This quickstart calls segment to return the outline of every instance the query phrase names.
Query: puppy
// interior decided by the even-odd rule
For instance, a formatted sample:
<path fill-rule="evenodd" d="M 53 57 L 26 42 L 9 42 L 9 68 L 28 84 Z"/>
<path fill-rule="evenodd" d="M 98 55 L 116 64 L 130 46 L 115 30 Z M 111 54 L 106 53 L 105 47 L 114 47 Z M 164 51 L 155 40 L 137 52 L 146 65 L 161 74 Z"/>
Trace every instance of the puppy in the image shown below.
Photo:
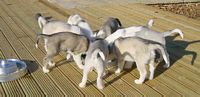
<path fill-rule="evenodd" d="M 87 37 L 91 40 L 92 40 L 93 34 L 93 33 L 90 26 L 89 25 L 80 15 L 76 14 L 73 15 L 72 15 L 68 18 L 68 22 L 69 24 L 79 26 L 81 30 L 84 34 L 85 36 L 86 34 L 86 38 Z"/>
<path fill-rule="evenodd" d="M 136 32 L 141 31 L 144 27 L 151 28 L 154 22 L 153 20 L 149 20 L 147 24 L 143 26 L 134 26 L 126 28 L 119 29 L 117 30 L 113 33 L 104 39 L 110 44 L 114 42 L 114 41 L 120 37 L 129 37 L 134 36 Z"/>
<path fill-rule="evenodd" d="M 82 88 L 86 86 L 86 85 L 88 74 L 94 67 L 96 70 L 98 75 L 97 80 L 97 88 L 99 89 L 103 89 L 104 87 L 103 81 L 102 78 L 104 74 L 105 70 L 105 66 L 107 62 L 107 60 L 106 60 L 109 54 L 109 51 L 108 46 L 106 41 L 102 39 L 98 40 L 97 40 L 91 43 L 87 52 L 86 53 L 85 63 L 83 71 L 83 77 L 81 83 L 80 82 L 79 87 L 83 87 Z"/>
<path fill-rule="evenodd" d="M 39 39 L 42 38 L 46 39 L 47 54 L 46 55 L 43 62 L 44 62 L 43 71 L 44 73 L 48 73 L 49 72 L 49 68 L 51 65 L 51 67 L 55 65 L 54 61 L 53 63 L 52 61 L 53 57 L 57 55 L 61 51 L 67 52 L 71 54 L 73 57 L 75 62 L 81 70 L 84 67 L 82 63 L 81 56 L 83 54 L 87 51 L 89 43 L 89 40 L 84 36 L 68 32 L 58 32 L 60 33 L 50 34 L 52 35 L 43 34 L 39 34 L 37 37 L 37 44 L 39 43 Z"/>
<path fill-rule="evenodd" d="M 39 26 L 42 30 L 43 35 L 44 34 L 48 34 L 48 35 L 60 32 L 68 32 L 77 34 L 84 35 L 81 31 L 79 27 L 77 26 L 71 25 L 64 22 L 55 20 L 51 21 L 49 21 L 39 13 L 38 12 L 35 16 L 35 17 L 38 22 Z M 45 41 L 45 51 L 46 49 L 46 39 Z M 36 45 L 35 45 L 37 49 L 38 47 L 37 43 Z"/>
<path fill-rule="evenodd" d="M 116 52 L 116 55 L 118 59 L 118 69 L 114 72 L 116 73 L 120 73 L 123 68 L 124 64 L 124 60 L 126 61 L 130 61 L 134 62 L 135 60 L 136 64 L 136 65 L 140 75 L 140 78 L 136 80 L 135 81 L 136 84 L 142 84 L 146 78 L 147 72 L 145 65 L 148 64 L 149 64 L 149 68 L 150 74 L 149 78 L 150 80 L 153 79 L 155 67 L 154 68 L 155 50 L 158 49 L 161 51 L 161 52 L 164 59 L 166 63 L 166 67 L 170 66 L 169 65 L 168 58 L 168 54 L 165 47 L 161 44 L 157 42 L 152 41 L 143 39 L 138 37 L 128 37 L 124 38 L 121 38 L 117 39 L 114 43 L 114 47 Z"/>
<path fill-rule="evenodd" d="M 110 44 L 114 42 L 114 41 L 120 37 L 131 37 L 135 36 L 145 39 L 154 41 L 160 43 L 165 46 L 166 46 L 166 42 L 165 37 L 166 37 L 174 33 L 178 33 L 181 37 L 182 38 L 183 38 L 183 34 L 181 30 L 180 29 L 176 29 L 169 31 L 164 32 L 162 33 L 155 31 L 149 28 L 153 25 L 153 20 L 150 20 L 146 26 L 134 26 L 122 29 L 117 30 L 117 31 L 110 35 L 105 39 Z M 158 59 L 161 60 L 162 60 L 162 58 Z M 159 50 L 158 51 L 160 54 Z M 170 61 L 169 59 L 168 61 Z M 165 68 L 167 68 L 166 66 Z"/>
<path fill-rule="evenodd" d="M 99 31 L 99 33 L 98 31 L 95 35 L 94 33 L 94 36 L 99 38 L 103 38 L 103 39 L 107 37 L 111 34 L 113 33 L 122 26 L 120 20 L 117 18 L 109 17 L 107 20 L 102 26 Z"/>
<path fill-rule="evenodd" d="M 40 28 L 42 29 L 42 33 L 44 34 L 48 34 L 48 35 L 60 32 L 69 32 L 77 34 L 81 34 L 81 35 L 83 34 L 78 26 L 72 25 L 69 24 L 61 21 L 56 20 L 52 20 L 50 21 L 44 17 L 39 13 L 38 12 L 35 16 L 35 17 L 38 22 Z"/>

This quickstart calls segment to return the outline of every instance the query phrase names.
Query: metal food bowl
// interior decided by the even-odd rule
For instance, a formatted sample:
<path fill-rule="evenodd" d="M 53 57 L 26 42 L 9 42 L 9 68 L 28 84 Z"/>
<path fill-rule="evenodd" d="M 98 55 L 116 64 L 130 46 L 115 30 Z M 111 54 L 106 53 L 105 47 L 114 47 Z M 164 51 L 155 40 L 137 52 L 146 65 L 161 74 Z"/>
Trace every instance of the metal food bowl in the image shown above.
<path fill-rule="evenodd" d="M 23 76 L 27 73 L 27 68 L 26 70 L 27 66 L 26 63 L 17 59 L 8 59 L 4 60 L 0 60 L 0 82 L 5 82 L 17 79 Z"/>

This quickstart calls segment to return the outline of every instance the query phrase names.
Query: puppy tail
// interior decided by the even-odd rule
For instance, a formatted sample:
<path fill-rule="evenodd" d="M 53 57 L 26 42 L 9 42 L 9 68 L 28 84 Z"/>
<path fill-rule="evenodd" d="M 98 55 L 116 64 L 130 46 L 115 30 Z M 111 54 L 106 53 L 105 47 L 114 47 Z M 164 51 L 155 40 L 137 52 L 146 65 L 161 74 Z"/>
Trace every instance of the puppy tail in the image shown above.
<path fill-rule="evenodd" d="M 119 19 L 117 18 L 114 19 L 118 22 L 119 27 L 123 26 L 122 25 Z"/>
<path fill-rule="evenodd" d="M 45 18 L 45 17 L 42 16 L 41 13 L 36 13 L 35 17 L 38 22 L 40 28 L 44 28 L 42 27 L 48 22 Z"/>
<path fill-rule="evenodd" d="M 49 35 L 38 33 L 36 37 L 37 37 L 35 47 L 38 48 L 39 40 L 42 38 L 48 38 L 49 36 Z"/>
<path fill-rule="evenodd" d="M 96 58 L 93 59 L 99 58 L 97 57 L 101 57 L 101 59 L 105 61 L 106 60 L 105 57 L 104 53 L 99 49 L 96 49 L 93 53 L 93 54 Z"/>
<path fill-rule="evenodd" d="M 164 60 L 167 65 L 168 68 L 170 65 L 169 55 L 168 54 L 166 49 L 163 45 L 159 44 L 151 44 L 150 43 L 149 48 L 154 51 L 157 49 L 159 49 L 161 51 L 161 55 L 162 55 Z"/>
<path fill-rule="evenodd" d="M 147 24 L 147 27 L 150 28 L 151 28 L 154 23 L 153 19 L 150 19 Z"/>
<path fill-rule="evenodd" d="M 174 33 L 176 33 L 180 35 L 183 40 L 184 37 L 183 32 L 179 29 L 173 29 L 175 30 L 168 31 L 163 33 L 164 37 L 169 36 Z"/>

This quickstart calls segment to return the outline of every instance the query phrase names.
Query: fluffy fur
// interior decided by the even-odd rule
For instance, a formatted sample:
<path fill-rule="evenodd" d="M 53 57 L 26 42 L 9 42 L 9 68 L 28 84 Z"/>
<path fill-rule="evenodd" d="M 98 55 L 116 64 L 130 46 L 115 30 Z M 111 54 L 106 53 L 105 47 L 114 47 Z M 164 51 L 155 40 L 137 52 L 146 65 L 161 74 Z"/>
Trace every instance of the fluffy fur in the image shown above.
<path fill-rule="evenodd" d="M 69 24 L 78 26 L 82 29 L 81 30 L 84 34 L 85 35 L 91 40 L 92 40 L 93 34 L 93 33 L 90 26 L 89 25 L 80 15 L 76 14 L 73 15 L 72 15 L 68 18 L 68 22 Z"/>
<path fill-rule="evenodd" d="M 107 62 L 107 60 L 106 60 L 109 54 L 108 46 L 106 41 L 101 39 L 99 40 L 97 40 L 90 44 L 88 51 L 86 52 L 85 65 L 83 71 L 83 77 L 81 83 L 78 85 L 83 88 L 84 86 L 85 88 L 87 80 L 88 74 L 94 67 L 96 70 L 98 75 L 97 80 L 97 88 L 99 89 L 103 89 L 104 87 L 103 81 L 102 78 L 104 74 L 105 70 L 105 66 Z"/>
<path fill-rule="evenodd" d="M 149 78 L 150 80 L 153 79 L 155 67 L 154 68 L 155 50 L 158 49 L 161 51 L 161 52 L 164 59 L 166 63 L 166 67 L 170 66 L 169 65 L 168 58 L 168 54 L 165 48 L 162 44 L 155 42 L 147 40 L 137 37 L 128 37 L 126 38 L 121 38 L 117 39 L 114 43 L 114 46 L 118 60 L 118 68 L 115 73 L 120 73 L 124 66 L 124 60 L 127 61 L 131 61 L 136 62 L 136 65 L 140 75 L 140 78 L 136 80 L 135 81 L 136 84 L 142 84 L 144 81 L 146 77 L 147 73 L 146 66 L 144 65 L 149 64 L 149 68 L 150 74 Z"/>
<path fill-rule="evenodd" d="M 74 25 L 71 25 L 67 23 L 60 21 L 55 20 L 51 21 L 49 21 L 39 13 L 38 12 L 35 16 L 35 17 L 38 22 L 39 26 L 42 30 L 42 34 L 48 34 L 48 35 L 60 32 L 68 32 L 77 34 L 84 35 L 81 31 L 79 27 Z M 45 51 L 47 47 L 46 46 L 46 39 L 45 42 Z M 37 49 L 38 47 L 37 43 L 36 45 L 35 45 Z"/>
<path fill-rule="evenodd" d="M 73 57 L 76 63 L 80 69 L 83 69 L 84 66 L 83 66 L 81 58 L 81 55 L 85 53 L 88 48 L 89 42 L 89 40 L 84 36 L 72 33 L 66 32 L 58 32 L 60 33 L 50 34 L 52 35 L 43 34 L 39 34 L 37 37 L 37 43 L 38 43 L 40 38 L 42 38 L 46 39 L 46 47 L 47 53 L 44 59 L 44 61 L 43 72 L 45 73 L 49 72 L 49 67 L 51 67 L 55 65 L 54 61 L 53 63 L 52 61 L 53 57 L 57 55 L 60 51 L 62 51 L 70 53 Z"/>
<path fill-rule="evenodd" d="M 178 33 L 181 37 L 182 38 L 183 38 L 183 34 L 181 30 L 180 29 L 176 29 L 169 31 L 167 31 L 162 33 L 155 31 L 149 28 L 153 25 L 153 20 L 150 20 L 147 24 L 147 26 L 134 26 L 122 29 L 117 30 L 117 31 L 110 35 L 105 39 L 110 44 L 114 42 L 114 41 L 120 37 L 131 37 L 135 36 L 145 39 L 154 41 L 160 43 L 165 46 L 166 42 L 165 37 L 170 35 L 174 33 Z M 162 60 L 162 56 L 159 60 L 159 61 Z M 169 59 L 168 61 L 170 61 Z"/>
<path fill-rule="evenodd" d="M 120 20 L 117 18 L 109 17 L 107 20 L 102 26 L 99 31 L 100 32 L 98 32 L 93 36 L 100 38 L 105 38 L 109 36 L 109 35 L 113 33 L 122 26 Z"/>

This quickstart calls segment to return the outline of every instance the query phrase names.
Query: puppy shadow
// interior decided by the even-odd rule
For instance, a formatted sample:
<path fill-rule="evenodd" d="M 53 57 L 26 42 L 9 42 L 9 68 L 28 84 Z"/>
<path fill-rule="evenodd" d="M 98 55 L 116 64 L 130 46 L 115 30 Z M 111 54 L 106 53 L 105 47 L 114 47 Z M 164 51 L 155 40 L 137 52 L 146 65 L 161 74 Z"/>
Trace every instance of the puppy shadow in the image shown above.
<path fill-rule="evenodd" d="M 21 60 L 25 62 L 27 66 L 27 71 L 28 69 L 29 73 L 33 73 L 34 72 L 39 68 L 39 63 L 38 65 L 35 61 L 31 60 Z"/>
<path fill-rule="evenodd" d="M 193 65 L 194 64 L 197 57 L 197 53 L 194 51 L 185 50 L 190 46 L 189 45 L 197 43 L 200 43 L 200 40 L 190 41 L 185 41 L 184 39 L 182 40 L 173 40 L 179 35 L 176 35 L 172 36 L 166 37 L 166 44 L 167 50 L 169 54 L 170 60 L 170 66 L 175 65 L 173 64 L 182 58 L 187 55 L 192 56 L 191 63 L 189 64 Z M 158 76 L 167 70 L 168 69 L 163 68 L 164 63 L 165 64 L 164 62 L 160 62 L 156 68 L 155 73 L 154 77 L 155 76 L 156 77 Z"/>

